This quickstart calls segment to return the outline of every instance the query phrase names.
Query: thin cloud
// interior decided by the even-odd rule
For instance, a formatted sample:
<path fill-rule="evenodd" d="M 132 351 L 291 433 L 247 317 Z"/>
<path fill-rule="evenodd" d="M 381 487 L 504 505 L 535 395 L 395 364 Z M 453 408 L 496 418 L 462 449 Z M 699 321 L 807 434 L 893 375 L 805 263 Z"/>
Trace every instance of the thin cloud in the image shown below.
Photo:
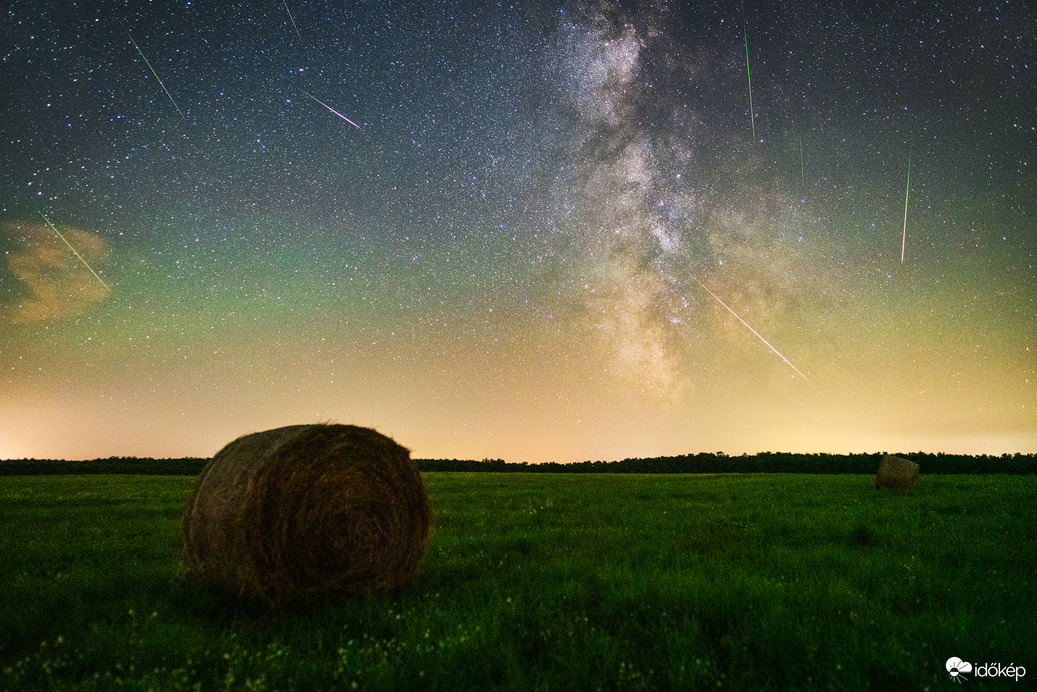
<path fill-rule="evenodd" d="M 81 314 L 110 295 L 110 289 L 90 270 L 99 271 L 109 253 L 108 245 L 99 235 L 66 226 L 61 232 L 65 241 L 43 223 L 28 223 L 7 226 L 1 230 L 16 247 L 7 254 L 7 269 L 20 284 L 15 299 L 0 309 L 6 321 L 18 324 L 28 324 L 66 319 Z M 75 249 L 82 259 L 78 258 L 69 246 Z"/>

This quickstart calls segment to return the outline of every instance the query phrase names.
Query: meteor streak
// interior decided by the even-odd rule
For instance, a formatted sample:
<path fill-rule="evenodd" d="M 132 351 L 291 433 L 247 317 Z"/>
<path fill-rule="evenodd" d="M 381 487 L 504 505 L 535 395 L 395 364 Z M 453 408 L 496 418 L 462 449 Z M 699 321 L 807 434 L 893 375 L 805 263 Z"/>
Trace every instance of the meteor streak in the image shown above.
<path fill-rule="evenodd" d="M 302 90 L 304 94 L 305 94 L 318 103 L 342 119 L 361 130 L 360 126 L 342 114 L 318 99 L 307 91 Z"/>
<path fill-rule="evenodd" d="M 905 193 L 905 200 L 904 219 L 902 243 L 902 251 L 901 262 L 904 263 L 904 258 L 906 246 L 906 229 L 910 179 L 911 157 L 911 153 L 909 149 L 908 169 L 907 174 L 907 183 Z"/>
<path fill-rule="evenodd" d="M 110 287 L 105 283 L 97 273 L 66 239 L 41 211 L 39 212 L 48 227 L 52 229 L 57 235 L 70 249 L 74 254 L 91 272 L 104 287 L 110 291 Z"/>
<path fill-rule="evenodd" d="M 803 147 L 803 142 L 801 137 L 799 143 L 799 148 L 801 167 L 801 183 L 804 179 L 804 170 Z"/>
<path fill-rule="evenodd" d="M 284 6 L 289 17 L 291 21 L 293 27 L 298 37 L 301 39 L 301 35 L 299 32 L 298 28 L 287 4 L 286 0 L 283 0 Z"/>
<path fill-rule="evenodd" d="M 131 41 L 147 65 L 152 74 L 156 77 L 156 79 L 182 118 L 186 119 L 186 117 L 180 109 L 171 95 L 164 85 L 161 79 L 157 74 L 144 54 L 133 38 L 128 29 L 127 32 Z"/>
<path fill-rule="evenodd" d="M 697 284 L 717 301 L 734 316 L 788 365 L 808 382 L 810 382 L 809 378 L 798 369 L 761 335 L 755 330 L 731 308 L 696 278 L 692 277 Z"/>
<path fill-rule="evenodd" d="M 749 54 L 747 40 L 747 31 L 744 26 L 745 23 L 743 14 L 743 34 L 745 41 L 745 50 L 749 97 L 751 122 L 753 139 L 754 144 L 756 140 L 755 131 L 755 119 L 751 91 L 751 75 L 749 67 Z"/>

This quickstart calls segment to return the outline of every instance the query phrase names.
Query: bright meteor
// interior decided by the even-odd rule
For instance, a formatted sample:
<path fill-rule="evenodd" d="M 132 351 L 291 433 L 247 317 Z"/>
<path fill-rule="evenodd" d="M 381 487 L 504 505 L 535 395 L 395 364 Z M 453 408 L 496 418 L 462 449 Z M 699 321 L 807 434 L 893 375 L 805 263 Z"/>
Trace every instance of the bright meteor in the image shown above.
<path fill-rule="evenodd" d="M 901 262 L 904 263 L 904 259 L 906 246 L 906 230 L 909 194 L 911 161 L 911 153 L 909 152 L 907 175 L 907 182 L 905 192 L 905 201 L 904 218 L 902 244 L 902 249 Z"/>
<path fill-rule="evenodd" d="M 751 87 L 751 75 L 749 67 L 749 52 L 747 40 L 747 31 L 744 27 L 745 22 L 743 14 L 743 35 L 745 42 L 745 52 L 747 73 L 748 87 L 752 133 L 754 143 L 756 142 L 755 129 L 755 117 L 752 100 Z"/>
<path fill-rule="evenodd" d="M 695 282 L 704 290 L 715 299 L 755 335 L 788 365 L 808 382 L 810 382 L 809 378 L 797 368 L 759 333 L 754 329 L 732 309 L 696 278 L 692 277 Z"/>
<path fill-rule="evenodd" d="M 360 130 L 360 126 L 339 112 L 318 99 L 307 91 L 302 90 L 303 93 L 339 117 Z"/>
<path fill-rule="evenodd" d="M 287 4 L 286 0 L 283 0 L 286 11 L 291 21 L 293 27 L 298 37 L 301 39 L 301 35 L 299 31 L 295 21 Z"/>
<path fill-rule="evenodd" d="M 173 98 L 168 90 L 164 85 L 161 79 L 157 74 L 144 54 L 133 38 L 128 29 L 127 32 L 131 41 L 154 76 L 182 118 L 186 118 Z"/>
<path fill-rule="evenodd" d="M 49 220 L 42 212 L 39 212 L 48 227 L 52 229 L 57 235 L 69 248 L 73 253 L 90 271 L 105 289 L 111 290 L 109 286 L 105 283 L 97 273 L 68 241 Z"/>

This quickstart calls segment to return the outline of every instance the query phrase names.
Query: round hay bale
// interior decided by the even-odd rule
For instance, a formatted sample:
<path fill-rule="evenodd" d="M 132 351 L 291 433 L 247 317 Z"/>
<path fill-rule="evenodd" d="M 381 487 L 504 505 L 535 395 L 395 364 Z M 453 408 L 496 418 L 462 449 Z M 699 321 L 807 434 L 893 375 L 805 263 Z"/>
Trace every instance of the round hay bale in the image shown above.
<path fill-rule="evenodd" d="M 903 489 L 912 489 L 919 475 L 920 468 L 918 464 L 907 459 L 890 455 L 883 455 L 876 478 L 876 488 Z"/>
<path fill-rule="evenodd" d="M 402 588 L 413 580 L 424 555 L 431 524 L 431 508 L 416 464 L 411 460 L 407 449 L 373 430 L 350 425 L 318 424 L 290 426 L 243 436 L 221 449 L 201 471 L 183 512 L 183 561 L 188 575 L 219 589 L 280 602 L 334 594 L 350 595 Z"/>

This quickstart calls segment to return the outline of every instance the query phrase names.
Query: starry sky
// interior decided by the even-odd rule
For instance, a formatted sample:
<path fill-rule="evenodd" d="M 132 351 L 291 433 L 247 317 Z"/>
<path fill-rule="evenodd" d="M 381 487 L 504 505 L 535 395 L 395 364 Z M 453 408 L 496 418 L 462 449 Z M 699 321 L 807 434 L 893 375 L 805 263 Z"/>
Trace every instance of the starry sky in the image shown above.
<path fill-rule="evenodd" d="M 0 22 L 0 458 L 207 457 L 240 434 L 288 424 L 331 421 L 375 427 L 423 457 L 565 462 L 715 451 L 1025 453 L 1037 452 L 1037 7 L 1027 2 L 477 2 L 305 2 L 301 0 L 138 2 L 12 0 Z"/>

